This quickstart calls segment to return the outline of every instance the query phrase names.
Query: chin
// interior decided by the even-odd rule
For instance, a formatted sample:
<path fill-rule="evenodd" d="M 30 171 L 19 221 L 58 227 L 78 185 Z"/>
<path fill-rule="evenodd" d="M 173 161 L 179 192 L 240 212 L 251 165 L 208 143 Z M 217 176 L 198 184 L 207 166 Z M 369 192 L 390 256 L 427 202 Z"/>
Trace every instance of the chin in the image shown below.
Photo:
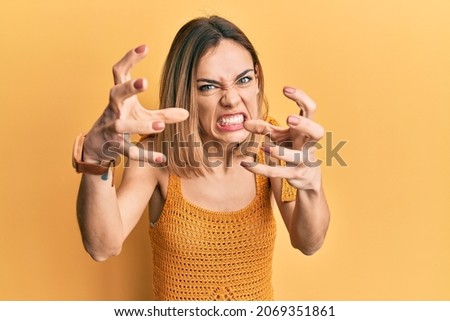
<path fill-rule="evenodd" d="M 246 131 L 242 131 L 241 133 L 234 133 L 230 135 L 226 135 L 228 136 L 224 139 L 224 143 L 233 145 L 240 144 L 244 142 L 249 138 L 250 134 L 250 133 Z"/>

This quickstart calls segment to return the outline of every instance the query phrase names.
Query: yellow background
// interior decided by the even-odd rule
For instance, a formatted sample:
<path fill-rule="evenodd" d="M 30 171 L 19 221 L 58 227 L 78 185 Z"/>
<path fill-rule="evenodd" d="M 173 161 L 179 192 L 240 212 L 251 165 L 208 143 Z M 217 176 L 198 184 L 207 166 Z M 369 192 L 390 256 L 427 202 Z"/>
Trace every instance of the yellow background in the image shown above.
<path fill-rule="evenodd" d="M 450 256 L 449 145 L 450 123 L 450 1 L 369 0 L 221 1 L 80 0 L 76 1 L 44 0 L 1 0 L 0 27 L 1 180 L 0 185 L 0 300 L 151 300 L 151 258 L 145 216 L 127 241 L 122 254 L 104 263 L 94 263 L 83 250 L 75 217 L 75 200 L 80 177 L 71 168 L 71 150 L 74 136 L 88 129 L 105 107 L 112 82 L 111 66 L 128 50 L 142 43 L 150 45 L 150 56 L 136 68 L 134 75 L 148 77 L 150 88 L 141 98 L 148 108 L 156 106 L 160 71 L 171 40 L 180 26 L 193 17 L 208 14 L 220 14 L 238 24 L 249 36 L 259 51 L 267 79 L 267 92 L 273 115 L 282 122 L 288 114 L 297 112 L 296 106 L 282 97 L 282 85 L 300 86 L 318 103 L 317 119 L 333 136 L 333 147 L 340 141 L 349 141 L 339 152 L 349 166 L 341 166 L 334 160 L 331 166 L 323 166 L 324 182 L 332 212 L 329 234 L 322 250 L 312 257 L 303 256 L 291 248 L 280 220 L 274 267 L 274 281 L 276 300 L 450 300 Z"/>

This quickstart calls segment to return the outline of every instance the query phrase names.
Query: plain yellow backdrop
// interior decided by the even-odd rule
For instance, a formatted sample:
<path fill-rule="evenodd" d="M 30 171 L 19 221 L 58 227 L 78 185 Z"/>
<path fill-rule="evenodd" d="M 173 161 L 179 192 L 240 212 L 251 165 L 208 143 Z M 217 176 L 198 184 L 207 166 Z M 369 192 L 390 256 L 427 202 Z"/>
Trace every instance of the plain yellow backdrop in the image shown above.
<path fill-rule="evenodd" d="M 1 180 L 0 187 L 0 300 L 151 300 L 151 256 L 145 215 L 125 244 L 122 254 L 104 263 L 96 263 L 83 251 L 75 215 L 75 201 L 80 178 L 71 167 L 71 150 L 74 137 L 80 132 L 88 130 L 106 105 L 111 84 L 111 67 L 126 51 L 142 43 L 149 44 L 151 55 L 134 70 L 134 75 L 147 78 L 151 88 L 140 97 L 148 108 L 157 108 L 158 81 L 163 61 L 176 31 L 191 18 L 217 13 L 235 22 L 247 33 L 259 52 L 266 75 L 271 114 L 283 123 L 289 113 L 297 113 L 297 107 L 283 97 L 281 90 L 285 84 L 302 88 L 319 104 L 317 119 L 332 136 L 332 141 L 322 141 L 323 146 L 333 147 L 346 140 L 339 153 L 348 166 L 343 166 L 335 160 L 323 166 L 324 182 L 332 214 L 331 226 L 324 246 L 315 256 L 306 257 L 292 249 L 280 220 L 274 264 L 275 297 L 279 300 L 450 300 L 450 203 L 449 199 L 450 69 L 450 2 L 446 0 L 411 1 L 405 0 L 339 0 L 221 1 L 81 0 L 75 1 L 43 0 L 1 0 L 0 27 Z M 319 154 L 326 161 L 325 147 Z"/>

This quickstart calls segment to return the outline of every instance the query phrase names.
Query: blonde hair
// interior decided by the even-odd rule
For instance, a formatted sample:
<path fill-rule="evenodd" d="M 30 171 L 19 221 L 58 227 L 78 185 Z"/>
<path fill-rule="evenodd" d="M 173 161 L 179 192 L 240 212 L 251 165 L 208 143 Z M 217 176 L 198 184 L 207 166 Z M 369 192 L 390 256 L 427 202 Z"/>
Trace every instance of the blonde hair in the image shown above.
<path fill-rule="evenodd" d="M 262 67 L 255 49 L 245 34 L 235 25 L 226 19 L 215 16 L 194 19 L 185 24 L 178 32 L 173 41 L 164 65 L 160 85 L 160 109 L 171 107 L 183 108 L 189 111 L 190 115 L 186 121 L 174 124 L 168 124 L 165 130 L 156 136 L 156 148 L 167 155 L 167 166 L 171 172 L 181 177 L 192 177 L 204 175 L 204 171 L 209 169 L 203 163 L 204 155 L 203 142 L 201 137 L 196 96 L 195 75 L 200 60 L 209 49 L 218 46 L 221 40 L 228 39 L 236 42 L 249 52 L 253 60 L 254 68 L 258 78 L 259 92 L 258 98 L 259 116 L 263 118 L 267 117 L 267 104 L 264 94 L 264 79 Z M 181 148 L 176 142 L 188 143 L 187 148 Z M 247 140 L 252 139 L 251 134 Z"/>

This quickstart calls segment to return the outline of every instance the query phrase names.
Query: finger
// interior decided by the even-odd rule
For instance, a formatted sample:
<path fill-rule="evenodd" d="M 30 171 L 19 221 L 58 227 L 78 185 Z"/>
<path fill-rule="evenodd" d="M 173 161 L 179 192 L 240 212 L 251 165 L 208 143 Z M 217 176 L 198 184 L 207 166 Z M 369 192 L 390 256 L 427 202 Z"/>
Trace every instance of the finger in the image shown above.
<path fill-rule="evenodd" d="M 284 161 L 292 165 L 297 166 L 304 163 L 304 159 L 308 157 L 308 151 L 299 150 L 295 150 L 275 145 L 264 144 L 263 147 L 264 152 L 272 157 L 276 158 L 276 159 Z"/>
<path fill-rule="evenodd" d="M 180 122 L 185 120 L 189 115 L 187 110 L 180 108 L 169 108 L 162 110 L 154 110 L 156 111 L 145 110 L 146 116 L 140 119 L 118 118 L 106 127 L 112 132 L 118 134 L 130 133 L 135 134 L 151 134 L 160 132 L 165 129 L 165 124 Z"/>
<path fill-rule="evenodd" d="M 123 83 L 131 79 L 131 71 L 132 67 L 146 56 L 148 51 L 146 45 L 141 45 L 130 51 L 126 53 L 124 57 L 118 62 L 113 66 L 113 70 L 114 84 L 118 84 Z"/>
<path fill-rule="evenodd" d="M 130 118 L 136 120 L 158 121 L 169 124 L 175 123 L 183 121 L 187 119 L 189 115 L 188 111 L 182 108 L 178 108 L 174 107 L 166 108 L 162 110 L 153 110 L 147 109 L 141 106 L 134 109 L 132 113 L 130 114 Z"/>
<path fill-rule="evenodd" d="M 291 87 L 283 87 L 283 92 L 286 97 L 296 102 L 296 103 L 300 109 L 300 115 L 311 119 L 313 118 L 317 108 L 316 103 L 304 92 L 302 90 Z"/>
<path fill-rule="evenodd" d="M 137 94 L 146 90 L 147 86 L 147 81 L 142 78 L 138 78 L 140 79 L 126 81 L 126 82 L 118 84 L 112 87 L 110 91 L 110 101 L 115 107 L 119 107 L 125 99 Z"/>
<path fill-rule="evenodd" d="M 177 123 L 185 120 L 189 117 L 189 113 L 186 109 L 178 107 L 168 107 L 170 108 L 166 108 L 155 110 L 145 110 L 146 112 L 147 117 L 152 120 L 158 120 L 163 122 L 167 124 Z"/>
<path fill-rule="evenodd" d="M 277 145 L 263 144 L 263 149 L 266 154 L 269 155 L 270 159 L 274 158 L 279 160 L 284 161 L 287 167 L 300 166 L 306 166 L 310 167 L 317 164 L 317 157 L 314 155 L 318 148 L 317 146 L 317 142 L 310 141 L 303 145 L 301 150 L 296 150 Z"/>
<path fill-rule="evenodd" d="M 292 115 L 287 118 L 287 123 L 289 127 L 291 135 L 294 139 L 294 144 L 300 141 L 302 146 L 306 141 L 312 140 L 316 141 L 320 140 L 324 135 L 324 130 L 322 126 L 308 118 L 296 115 Z"/>
<path fill-rule="evenodd" d="M 259 119 L 257 120 L 248 120 L 244 122 L 244 128 L 248 131 L 257 134 L 266 135 L 270 137 L 274 141 L 278 143 L 283 142 L 289 139 L 289 128 L 284 128 L 279 126 L 273 125 L 263 120 Z"/>
<path fill-rule="evenodd" d="M 123 154 L 127 157 L 132 160 L 139 161 L 143 161 L 148 163 L 157 164 L 161 164 L 166 162 L 166 157 L 164 154 L 150 150 L 147 150 L 136 145 L 124 139 L 124 152 Z"/>
<path fill-rule="evenodd" d="M 255 162 L 246 162 L 242 161 L 240 166 L 242 166 L 251 172 L 255 174 L 262 175 L 266 177 L 276 178 L 297 179 L 301 178 L 305 168 L 294 167 L 275 166 L 271 166 L 262 164 Z"/>
<path fill-rule="evenodd" d="M 101 150 L 101 159 L 105 159 L 112 160 L 117 159 L 120 155 L 124 155 L 130 159 L 138 161 L 143 161 L 158 164 L 166 162 L 166 158 L 164 154 L 156 152 L 149 148 L 145 148 L 144 144 L 140 143 L 130 143 L 128 134 L 124 134 L 122 135 L 116 135 L 114 138 L 103 143 Z"/>
<path fill-rule="evenodd" d="M 139 120 L 117 119 L 108 127 L 112 132 L 120 134 L 124 133 L 139 134 L 151 134 L 160 132 L 164 130 L 165 126 L 164 122 L 157 120 L 152 121 L 144 120 L 145 121 Z"/>

